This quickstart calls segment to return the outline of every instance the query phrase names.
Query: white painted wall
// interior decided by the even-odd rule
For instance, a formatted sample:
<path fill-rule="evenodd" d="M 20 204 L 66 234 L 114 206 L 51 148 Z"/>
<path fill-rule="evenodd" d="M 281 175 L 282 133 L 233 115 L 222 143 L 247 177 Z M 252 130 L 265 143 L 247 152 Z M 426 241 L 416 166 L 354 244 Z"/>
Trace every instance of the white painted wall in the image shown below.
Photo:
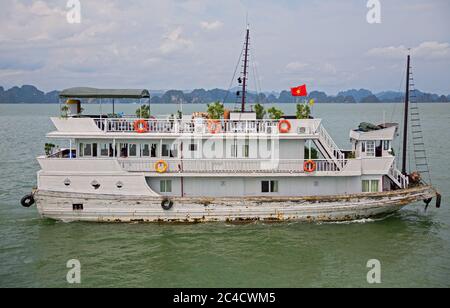
<path fill-rule="evenodd" d="M 305 177 L 279 177 L 273 178 L 269 176 L 258 178 L 239 178 L 235 177 L 209 178 L 184 178 L 184 193 L 186 197 L 228 197 L 251 196 L 293 196 L 326 195 L 360 193 L 362 189 L 360 177 L 342 177 L 338 180 L 332 177 L 311 178 Z M 159 193 L 160 179 L 172 179 L 172 193 L 162 195 L 171 196 L 181 196 L 180 178 L 164 178 L 161 177 L 148 179 L 149 184 L 153 190 Z M 278 193 L 261 193 L 261 181 L 277 180 L 279 183 L 279 189 Z"/>

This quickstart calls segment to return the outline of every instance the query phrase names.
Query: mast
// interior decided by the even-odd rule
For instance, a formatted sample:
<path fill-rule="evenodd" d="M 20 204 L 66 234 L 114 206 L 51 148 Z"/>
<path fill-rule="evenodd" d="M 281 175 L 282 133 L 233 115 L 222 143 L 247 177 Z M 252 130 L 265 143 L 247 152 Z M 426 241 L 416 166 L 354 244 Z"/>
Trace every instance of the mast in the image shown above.
<path fill-rule="evenodd" d="M 407 161 L 407 157 L 408 135 L 408 124 L 409 118 L 408 120 L 409 110 L 409 105 L 410 83 L 410 56 L 408 53 L 407 62 L 407 68 L 406 89 L 405 97 L 404 118 L 404 125 L 403 146 L 403 154 L 402 158 L 403 160 L 402 169 L 402 173 L 407 176 L 407 165 L 406 167 Z"/>
<path fill-rule="evenodd" d="M 246 95 L 247 77 L 248 59 L 249 41 L 250 33 L 249 26 L 247 26 L 246 38 L 245 45 L 244 64 L 243 81 L 243 85 L 242 102 L 241 111 L 245 113 Z"/>

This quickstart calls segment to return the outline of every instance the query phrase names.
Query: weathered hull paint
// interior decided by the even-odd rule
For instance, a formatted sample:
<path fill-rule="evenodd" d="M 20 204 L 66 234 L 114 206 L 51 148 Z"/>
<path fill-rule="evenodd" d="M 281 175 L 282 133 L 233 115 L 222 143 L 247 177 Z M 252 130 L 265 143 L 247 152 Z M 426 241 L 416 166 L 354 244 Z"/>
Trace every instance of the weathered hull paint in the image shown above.
<path fill-rule="evenodd" d="M 435 197 L 437 192 L 431 187 L 423 186 L 415 188 L 379 193 L 327 196 L 281 197 L 208 198 L 171 198 L 174 204 L 170 210 L 162 210 L 161 203 L 164 199 L 160 197 L 82 194 L 44 191 L 36 191 L 35 198 L 40 215 L 44 218 L 66 221 L 113 222 L 161 222 L 184 223 L 215 222 L 271 221 L 299 221 L 312 222 L 335 221 L 349 221 L 384 216 L 395 212 L 407 205 L 415 202 Z M 73 204 L 83 205 L 83 210 L 73 210 Z"/>

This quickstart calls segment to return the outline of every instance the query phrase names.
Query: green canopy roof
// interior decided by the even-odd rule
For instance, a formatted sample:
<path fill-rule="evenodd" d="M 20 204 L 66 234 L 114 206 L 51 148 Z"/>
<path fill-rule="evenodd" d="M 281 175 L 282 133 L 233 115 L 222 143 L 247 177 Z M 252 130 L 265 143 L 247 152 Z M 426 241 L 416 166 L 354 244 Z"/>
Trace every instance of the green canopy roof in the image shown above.
<path fill-rule="evenodd" d="M 122 98 L 138 99 L 142 98 L 149 98 L 150 94 L 148 90 L 142 89 L 101 89 L 82 87 L 77 87 L 63 90 L 59 95 L 60 98 Z"/>

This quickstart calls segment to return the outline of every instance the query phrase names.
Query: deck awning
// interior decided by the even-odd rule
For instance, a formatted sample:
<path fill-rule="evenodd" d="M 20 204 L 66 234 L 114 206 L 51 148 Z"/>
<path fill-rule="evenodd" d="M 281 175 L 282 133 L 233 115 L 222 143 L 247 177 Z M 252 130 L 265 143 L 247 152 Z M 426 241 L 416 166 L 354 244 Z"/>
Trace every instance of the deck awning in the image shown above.
<path fill-rule="evenodd" d="M 101 89 L 82 87 L 77 87 L 63 90 L 59 95 L 60 98 L 68 99 L 69 98 L 80 98 L 78 99 L 87 98 L 103 98 L 132 99 L 136 99 L 149 98 L 150 94 L 148 90 L 142 89 Z"/>

